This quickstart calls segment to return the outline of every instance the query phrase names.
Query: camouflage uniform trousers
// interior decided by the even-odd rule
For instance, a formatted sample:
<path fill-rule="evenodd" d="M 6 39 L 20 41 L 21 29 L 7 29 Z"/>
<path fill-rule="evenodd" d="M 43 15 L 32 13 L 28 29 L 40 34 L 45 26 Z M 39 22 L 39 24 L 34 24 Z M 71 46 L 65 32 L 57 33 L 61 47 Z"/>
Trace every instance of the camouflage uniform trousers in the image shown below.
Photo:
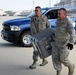
<path fill-rule="evenodd" d="M 38 57 L 40 57 L 39 51 L 38 51 L 37 47 L 36 47 L 34 42 L 36 41 L 32 40 L 31 40 L 33 47 L 34 51 L 33 52 L 33 59 L 34 61 L 38 61 Z M 42 59 L 42 58 L 41 57 L 41 59 Z"/>
<path fill-rule="evenodd" d="M 69 60 L 68 58 L 69 52 L 70 51 L 65 44 L 63 47 L 62 43 L 56 42 L 54 46 L 53 44 L 52 51 L 52 59 L 54 68 L 58 71 L 61 71 L 62 67 L 62 63 L 63 64 L 67 67 L 70 67 L 72 64 Z M 61 47 L 61 45 L 62 45 L 62 46 Z"/>
<path fill-rule="evenodd" d="M 39 53 L 38 51 L 34 50 L 33 53 L 33 60 L 34 60 L 38 61 Z"/>

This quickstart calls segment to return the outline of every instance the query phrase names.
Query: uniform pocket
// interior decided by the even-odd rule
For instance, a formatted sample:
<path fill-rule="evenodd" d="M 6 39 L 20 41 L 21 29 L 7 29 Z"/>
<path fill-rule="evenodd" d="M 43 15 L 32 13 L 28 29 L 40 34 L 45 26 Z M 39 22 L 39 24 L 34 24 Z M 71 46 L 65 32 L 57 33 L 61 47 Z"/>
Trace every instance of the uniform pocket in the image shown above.
<path fill-rule="evenodd" d="M 46 22 L 42 22 L 42 28 L 45 29 L 46 29 Z"/>

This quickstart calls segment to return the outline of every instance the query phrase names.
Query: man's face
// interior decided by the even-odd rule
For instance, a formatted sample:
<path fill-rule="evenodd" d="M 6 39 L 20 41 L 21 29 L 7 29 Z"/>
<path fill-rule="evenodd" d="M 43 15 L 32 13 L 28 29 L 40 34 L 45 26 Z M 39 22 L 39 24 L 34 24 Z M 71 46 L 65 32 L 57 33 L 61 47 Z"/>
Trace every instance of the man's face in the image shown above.
<path fill-rule="evenodd" d="M 35 13 L 37 16 L 41 15 L 41 10 L 38 8 L 35 9 Z"/>
<path fill-rule="evenodd" d="M 62 20 L 64 20 L 66 17 L 66 12 L 62 10 L 59 10 L 58 13 L 58 17 Z"/>

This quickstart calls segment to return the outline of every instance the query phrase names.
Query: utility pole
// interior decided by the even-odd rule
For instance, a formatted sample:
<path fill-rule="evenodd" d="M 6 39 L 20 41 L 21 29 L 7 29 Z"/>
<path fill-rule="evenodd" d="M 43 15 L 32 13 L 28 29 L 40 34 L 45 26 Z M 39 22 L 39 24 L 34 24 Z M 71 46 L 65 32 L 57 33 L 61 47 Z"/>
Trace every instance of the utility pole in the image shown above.
<path fill-rule="evenodd" d="M 51 0 L 49 0 L 49 7 L 51 7 Z"/>
<path fill-rule="evenodd" d="M 33 3 L 33 10 L 31 11 L 34 11 L 34 0 Z"/>

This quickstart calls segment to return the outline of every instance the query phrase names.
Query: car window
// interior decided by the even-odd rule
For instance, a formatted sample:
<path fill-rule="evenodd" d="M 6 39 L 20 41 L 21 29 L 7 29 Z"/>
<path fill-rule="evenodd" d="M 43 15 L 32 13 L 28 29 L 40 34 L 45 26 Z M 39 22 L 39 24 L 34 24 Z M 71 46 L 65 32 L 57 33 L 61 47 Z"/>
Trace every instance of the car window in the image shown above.
<path fill-rule="evenodd" d="M 51 10 L 44 15 L 46 15 L 48 19 L 57 19 L 58 17 L 58 9 L 53 9 L 55 10 Z"/>

